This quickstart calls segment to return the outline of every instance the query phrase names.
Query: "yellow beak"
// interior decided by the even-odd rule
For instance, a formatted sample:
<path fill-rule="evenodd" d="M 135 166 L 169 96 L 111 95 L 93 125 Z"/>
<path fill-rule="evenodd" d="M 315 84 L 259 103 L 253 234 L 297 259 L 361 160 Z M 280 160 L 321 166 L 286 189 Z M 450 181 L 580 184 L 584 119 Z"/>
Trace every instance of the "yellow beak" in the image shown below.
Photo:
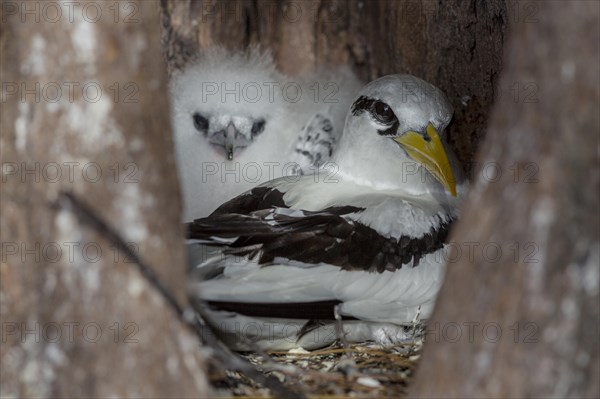
<path fill-rule="evenodd" d="M 413 131 L 409 131 L 398 137 L 392 139 L 402 146 L 410 157 L 423 166 L 454 196 L 456 196 L 456 183 L 453 176 L 449 161 L 438 133 L 433 125 L 429 122 L 426 131 L 431 140 L 426 140 L 423 135 Z"/>

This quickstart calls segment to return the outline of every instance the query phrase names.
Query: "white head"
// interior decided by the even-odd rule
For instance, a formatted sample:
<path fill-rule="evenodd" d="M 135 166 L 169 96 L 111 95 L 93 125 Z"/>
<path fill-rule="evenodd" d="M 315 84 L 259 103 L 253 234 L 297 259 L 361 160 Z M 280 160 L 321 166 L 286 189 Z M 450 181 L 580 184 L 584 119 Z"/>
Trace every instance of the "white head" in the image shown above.
<path fill-rule="evenodd" d="M 347 116 L 344 132 L 334 156 L 334 161 L 339 167 L 339 174 L 362 184 L 385 190 L 396 190 L 413 195 L 449 193 L 456 196 L 456 183 L 453 176 L 462 176 L 455 165 L 451 165 L 442 140 L 444 130 L 451 120 L 453 112 L 452 106 L 440 90 L 427 82 L 410 75 L 388 75 L 371 82 L 363 88 Z M 451 153 L 450 159 L 454 159 Z"/>
<path fill-rule="evenodd" d="M 205 50 L 199 60 L 182 71 L 174 75 L 170 83 L 173 126 L 177 145 L 187 150 L 189 146 L 200 149 L 195 155 L 210 159 L 219 159 L 231 161 L 257 140 L 278 118 L 282 118 L 285 113 L 279 85 L 281 77 L 277 72 L 271 56 L 253 47 L 244 52 L 232 52 L 220 47 Z"/>

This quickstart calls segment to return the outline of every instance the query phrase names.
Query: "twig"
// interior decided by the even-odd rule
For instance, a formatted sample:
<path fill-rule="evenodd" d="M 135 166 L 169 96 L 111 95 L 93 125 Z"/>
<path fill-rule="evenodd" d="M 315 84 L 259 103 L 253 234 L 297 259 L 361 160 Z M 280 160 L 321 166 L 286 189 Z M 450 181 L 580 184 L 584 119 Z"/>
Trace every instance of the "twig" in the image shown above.
<path fill-rule="evenodd" d="M 244 374 L 249 378 L 268 389 L 275 395 L 282 398 L 304 399 L 305 395 L 291 390 L 285 386 L 276 377 L 264 375 L 250 363 L 228 349 L 221 341 L 217 339 L 213 329 L 201 319 L 206 315 L 200 314 L 190 306 L 183 307 L 172 293 L 160 280 L 154 269 L 148 265 L 128 246 L 120 235 L 97 215 L 93 209 L 79 199 L 72 192 L 61 192 L 54 206 L 71 209 L 80 220 L 89 225 L 108 240 L 117 248 L 122 251 L 136 264 L 139 271 L 146 279 L 160 294 L 182 322 L 190 328 L 197 336 L 200 342 L 214 349 L 214 356 L 225 367 Z M 214 334 L 203 334 L 206 328 L 210 329 Z"/>

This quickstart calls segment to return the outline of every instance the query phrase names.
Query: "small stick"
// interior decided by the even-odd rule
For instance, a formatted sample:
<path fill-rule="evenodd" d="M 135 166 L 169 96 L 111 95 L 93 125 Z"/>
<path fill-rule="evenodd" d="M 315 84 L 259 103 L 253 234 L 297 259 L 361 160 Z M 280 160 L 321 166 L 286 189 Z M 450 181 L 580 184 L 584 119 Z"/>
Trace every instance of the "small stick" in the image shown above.
<path fill-rule="evenodd" d="M 217 339 L 213 329 L 200 318 L 205 315 L 200 315 L 190 306 L 183 307 L 172 293 L 160 280 L 154 269 L 148 265 L 128 246 L 120 235 L 98 216 L 94 210 L 80 200 L 72 192 L 60 192 L 57 203 L 53 204 L 54 208 L 71 209 L 79 219 L 90 226 L 107 239 L 116 247 L 121 250 L 136 264 L 139 271 L 146 279 L 161 295 L 183 323 L 191 329 L 202 343 L 209 346 L 215 350 L 214 356 L 225 367 L 244 374 L 251 379 L 269 389 L 278 397 L 285 398 L 304 399 L 305 395 L 286 388 L 276 377 L 264 375 L 251 364 L 239 356 L 230 351 L 221 341 Z M 214 334 L 202 334 L 207 327 L 211 330 Z"/>

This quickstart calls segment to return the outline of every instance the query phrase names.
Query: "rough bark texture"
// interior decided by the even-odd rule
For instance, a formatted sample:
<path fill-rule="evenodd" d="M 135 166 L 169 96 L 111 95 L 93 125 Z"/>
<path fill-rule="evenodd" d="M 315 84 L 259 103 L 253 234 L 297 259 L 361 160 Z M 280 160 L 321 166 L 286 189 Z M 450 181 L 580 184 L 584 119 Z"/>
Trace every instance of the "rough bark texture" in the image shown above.
<path fill-rule="evenodd" d="M 481 151 L 482 170 L 478 175 L 459 225 L 452 235 L 456 243 L 446 280 L 429 327 L 431 331 L 410 397 L 551 397 L 596 398 L 600 396 L 599 297 L 599 271 L 600 265 L 598 193 L 600 189 L 599 140 L 599 115 L 600 85 L 598 77 L 600 11 L 598 2 L 538 2 L 534 20 L 521 19 L 515 23 L 506 57 L 506 68 L 501 79 L 502 96 L 495 107 L 489 132 Z M 515 95 L 514 82 L 531 83 L 537 92 L 536 98 Z"/>
<path fill-rule="evenodd" d="M 124 1 L 116 14 L 115 3 L 78 1 L 70 10 L 53 2 L 2 2 L 0 41 L 2 53 L 2 115 L 1 122 L 2 192 L 1 313 L 2 322 L 1 377 L 1 397 L 196 397 L 208 394 L 203 369 L 204 359 L 197 340 L 181 323 L 123 253 L 114 249 L 103 236 L 81 222 L 69 207 L 52 208 L 60 191 L 72 191 L 119 231 L 143 258 L 153 265 L 164 282 L 184 301 L 184 265 L 178 188 L 171 143 L 164 65 L 159 44 L 158 2 Z"/>
<path fill-rule="evenodd" d="M 505 0 L 475 1 L 450 0 L 445 3 L 431 0 L 417 1 L 345 1 L 312 0 L 308 1 L 241 0 L 223 1 L 182 1 L 162 0 L 163 20 L 163 42 L 170 70 L 181 68 L 200 49 L 215 45 L 223 45 L 229 48 L 243 49 L 249 44 L 258 44 L 271 50 L 281 70 L 293 76 L 317 65 L 349 65 L 366 81 L 391 73 L 411 73 L 434 83 L 445 92 L 455 107 L 455 121 L 449 129 L 450 143 L 456 151 L 467 172 L 472 171 L 474 154 L 479 139 L 484 136 L 488 113 L 494 98 L 494 89 L 501 66 L 504 34 L 508 18 Z"/>

